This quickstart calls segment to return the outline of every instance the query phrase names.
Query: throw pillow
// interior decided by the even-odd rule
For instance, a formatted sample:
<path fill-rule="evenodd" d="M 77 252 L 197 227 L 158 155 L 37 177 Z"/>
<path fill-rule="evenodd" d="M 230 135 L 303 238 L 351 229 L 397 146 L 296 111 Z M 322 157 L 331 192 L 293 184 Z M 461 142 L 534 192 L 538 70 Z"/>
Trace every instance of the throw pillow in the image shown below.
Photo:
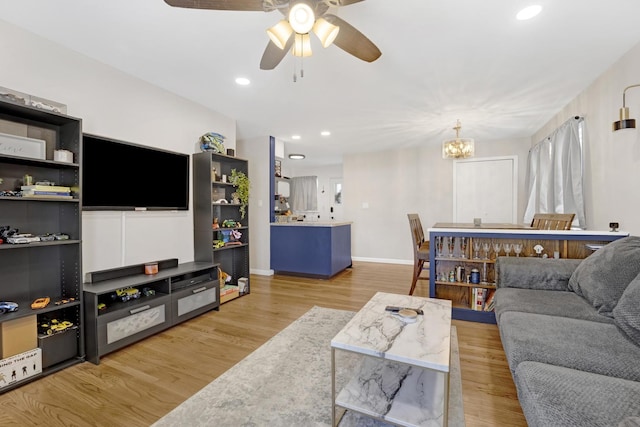
<path fill-rule="evenodd" d="M 612 311 L 629 283 L 640 273 L 640 237 L 634 236 L 629 236 L 607 244 L 596 251 L 580 263 L 569 279 L 569 289 L 584 298 L 597 309 L 600 314 L 612 317 Z"/>
<path fill-rule="evenodd" d="M 628 286 L 622 295 L 613 311 L 614 322 L 635 344 L 640 345 L 640 275 L 638 275 Z"/>

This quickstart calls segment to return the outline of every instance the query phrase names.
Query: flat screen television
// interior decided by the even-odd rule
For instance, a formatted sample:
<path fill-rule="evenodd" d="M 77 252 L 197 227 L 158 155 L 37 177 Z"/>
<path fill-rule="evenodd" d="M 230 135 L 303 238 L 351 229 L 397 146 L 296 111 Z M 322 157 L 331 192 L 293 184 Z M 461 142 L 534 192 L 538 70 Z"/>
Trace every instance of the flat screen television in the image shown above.
<path fill-rule="evenodd" d="M 190 157 L 189 155 L 83 133 L 82 154 L 82 184 L 81 189 L 83 210 L 189 210 L 189 179 Z"/>

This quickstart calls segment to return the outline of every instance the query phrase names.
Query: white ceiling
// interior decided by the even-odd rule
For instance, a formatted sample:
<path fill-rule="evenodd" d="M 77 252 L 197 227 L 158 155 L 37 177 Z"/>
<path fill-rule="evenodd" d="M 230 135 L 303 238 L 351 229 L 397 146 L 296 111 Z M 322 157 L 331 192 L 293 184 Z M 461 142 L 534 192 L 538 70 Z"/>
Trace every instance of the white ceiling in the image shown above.
<path fill-rule="evenodd" d="M 309 164 L 340 163 L 341 154 L 439 143 L 455 135 L 452 129 L 458 117 L 462 122 L 461 136 L 481 141 L 529 137 L 640 40 L 640 0 L 369 0 L 339 8 L 338 15 L 365 34 L 382 50 L 382 57 L 371 64 L 362 61 L 333 46 L 323 50 L 316 38 L 312 37 L 313 56 L 304 60 L 304 77 L 293 83 L 295 61 L 290 54 L 272 71 L 259 70 L 259 63 L 268 39 L 265 30 L 282 18 L 278 13 L 174 9 L 161 0 L 0 0 L 0 18 L 236 119 L 238 140 L 268 135 L 287 141 L 287 150 L 306 153 Z M 516 11 L 534 2 L 543 6 L 542 14 L 530 21 L 515 21 Z M 239 76 L 248 77 L 252 83 L 244 88 L 233 82 Z M 320 130 L 331 130 L 331 137 L 320 137 Z M 293 133 L 303 136 L 299 141 L 291 141 Z"/>

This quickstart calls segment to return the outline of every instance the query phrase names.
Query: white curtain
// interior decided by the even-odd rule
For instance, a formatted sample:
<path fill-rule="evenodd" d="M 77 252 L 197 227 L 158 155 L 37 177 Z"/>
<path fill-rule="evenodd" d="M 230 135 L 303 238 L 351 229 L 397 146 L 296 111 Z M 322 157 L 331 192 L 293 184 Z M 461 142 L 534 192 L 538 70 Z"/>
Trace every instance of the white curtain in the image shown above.
<path fill-rule="evenodd" d="M 294 211 L 317 211 L 317 176 L 305 176 L 301 177 L 293 177 L 290 181 L 290 202 L 291 206 Z"/>
<path fill-rule="evenodd" d="M 583 184 L 583 159 L 582 150 L 584 134 L 584 117 L 575 117 L 570 119 L 553 132 L 550 136 L 537 144 L 529 151 L 526 184 L 528 192 L 528 198 L 524 218 L 524 224 L 530 224 L 535 213 L 575 213 L 574 226 L 584 229 L 586 225 L 584 209 Z"/>

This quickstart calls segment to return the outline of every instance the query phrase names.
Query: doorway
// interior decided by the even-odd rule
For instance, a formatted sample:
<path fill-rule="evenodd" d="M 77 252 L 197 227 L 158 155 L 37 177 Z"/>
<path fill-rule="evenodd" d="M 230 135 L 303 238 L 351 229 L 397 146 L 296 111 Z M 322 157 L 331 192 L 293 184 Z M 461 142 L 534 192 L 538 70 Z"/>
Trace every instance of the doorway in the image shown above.
<path fill-rule="evenodd" d="M 475 218 L 481 218 L 482 222 L 491 223 L 517 223 L 517 191 L 518 183 L 517 156 L 479 158 L 453 161 L 453 221 L 461 223 L 472 223 Z"/>
<path fill-rule="evenodd" d="M 342 178 L 329 178 L 330 192 L 330 200 L 329 207 L 330 212 L 329 214 L 331 220 L 342 221 L 343 219 L 343 206 Z"/>

